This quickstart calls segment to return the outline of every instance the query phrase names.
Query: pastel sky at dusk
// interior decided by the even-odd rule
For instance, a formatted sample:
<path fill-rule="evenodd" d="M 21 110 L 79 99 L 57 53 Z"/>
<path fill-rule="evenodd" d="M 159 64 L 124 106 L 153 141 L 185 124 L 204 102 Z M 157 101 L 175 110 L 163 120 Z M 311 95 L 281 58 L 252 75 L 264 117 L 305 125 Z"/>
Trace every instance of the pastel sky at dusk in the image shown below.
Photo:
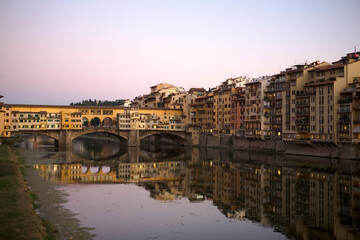
<path fill-rule="evenodd" d="M 250 77 L 275 74 L 294 64 L 318 60 L 332 62 L 354 50 L 354 45 L 360 50 L 360 0 L 304 0 L 300 1 L 284 0 L 253 0 L 249 1 L 211 0 L 202 1 L 143 0 L 114 1 L 70 0 L 59 1 L 37 0 L 0 0 L 0 95 L 4 95 L 3 103 L 49 104 L 67 104 L 89 98 L 102 100 L 131 99 L 138 95 L 149 93 L 149 87 L 158 83 L 165 82 L 183 87 L 187 90 L 191 87 L 215 87 L 227 78 L 246 74 Z"/>

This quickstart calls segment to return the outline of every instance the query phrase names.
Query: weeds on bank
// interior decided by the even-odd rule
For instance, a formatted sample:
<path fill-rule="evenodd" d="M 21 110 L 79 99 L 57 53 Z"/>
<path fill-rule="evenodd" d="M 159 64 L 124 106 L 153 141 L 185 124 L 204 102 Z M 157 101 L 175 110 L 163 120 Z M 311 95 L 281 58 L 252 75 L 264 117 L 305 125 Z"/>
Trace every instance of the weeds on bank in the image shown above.
<path fill-rule="evenodd" d="M 34 192 L 27 192 L 27 191 L 23 184 L 23 180 L 21 176 L 18 172 L 20 168 L 21 174 L 25 175 L 24 158 L 20 157 L 18 152 L 16 152 L 18 162 L 12 161 L 8 149 L 7 145 L 0 145 L 0 223 L 0 239 L 34 239 L 40 237 L 34 233 L 38 231 L 38 226 L 34 222 L 34 218 L 40 218 L 34 213 L 30 213 L 40 206 L 36 202 L 38 198 Z M 55 226 L 45 220 L 41 219 L 39 223 L 45 227 L 46 234 L 45 238 L 50 240 L 55 239 L 54 235 L 57 231 Z M 32 204 L 33 209 L 24 207 L 28 203 Z M 44 231 L 41 235 L 45 235 Z M 25 199 L 30 198 L 30 201 Z"/>
<path fill-rule="evenodd" d="M 55 233 L 59 232 L 58 231 L 58 229 L 52 224 L 44 219 L 41 219 L 42 221 L 43 226 L 46 228 L 47 238 L 47 240 L 54 240 L 55 238 Z"/>
<path fill-rule="evenodd" d="M 18 220 L 24 216 L 21 210 L 17 208 L 18 193 L 20 186 L 18 177 L 16 177 L 17 173 L 17 168 L 16 164 L 10 160 L 9 153 L 6 146 L 1 145 L 0 148 L 0 207 L 0 219 L 2 223 L 0 226 L 0 239 L 11 239 L 15 237 L 14 232 L 14 228 L 18 229 L 22 227 L 22 222 Z"/>

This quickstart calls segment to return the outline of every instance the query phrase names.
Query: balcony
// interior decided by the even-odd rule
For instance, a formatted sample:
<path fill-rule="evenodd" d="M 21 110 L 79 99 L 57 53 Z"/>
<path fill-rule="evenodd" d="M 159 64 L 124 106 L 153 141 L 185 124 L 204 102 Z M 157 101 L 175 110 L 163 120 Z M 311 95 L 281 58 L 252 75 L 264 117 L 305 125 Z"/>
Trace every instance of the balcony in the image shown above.
<path fill-rule="evenodd" d="M 265 101 L 269 101 L 273 99 L 274 97 L 273 96 L 265 95 L 264 98 Z"/>
<path fill-rule="evenodd" d="M 300 133 L 306 132 L 310 132 L 310 127 L 297 127 L 297 131 Z"/>
<path fill-rule="evenodd" d="M 348 104 L 352 102 L 352 98 L 348 98 L 346 99 L 341 99 L 337 102 L 340 104 Z"/>
<path fill-rule="evenodd" d="M 276 122 L 276 120 L 272 122 L 272 125 L 282 125 L 282 121 L 277 120 Z"/>
<path fill-rule="evenodd" d="M 271 93 L 275 92 L 275 89 L 272 87 L 270 87 L 266 89 L 265 88 L 264 93 Z"/>
<path fill-rule="evenodd" d="M 297 91 L 296 94 L 296 98 L 299 98 L 308 97 L 312 95 L 315 95 L 315 92 L 309 91 L 304 91 L 306 92 L 300 91 L 301 92 Z"/>
<path fill-rule="evenodd" d="M 348 118 L 340 118 L 338 122 L 340 124 L 349 124 L 350 123 L 350 119 Z"/>
<path fill-rule="evenodd" d="M 350 107 L 346 108 L 340 108 L 339 110 L 339 114 L 350 114 L 351 112 Z"/>
<path fill-rule="evenodd" d="M 307 119 L 296 119 L 296 123 L 295 121 L 296 125 L 307 125 L 311 122 L 310 121 L 307 117 Z"/>
<path fill-rule="evenodd" d="M 351 94 L 356 91 L 356 88 L 347 88 L 343 89 L 340 93 L 341 94 Z"/>
<path fill-rule="evenodd" d="M 308 110 L 306 111 L 298 111 L 296 112 L 296 116 L 303 116 L 310 115 L 309 111 Z"/>
<path fill-rule="evenodd" d="M 297 107 L 305 106 L 309 106 L 310 105 L 309 101 L 300 101 L 296 102 L 296 104 Z"/>

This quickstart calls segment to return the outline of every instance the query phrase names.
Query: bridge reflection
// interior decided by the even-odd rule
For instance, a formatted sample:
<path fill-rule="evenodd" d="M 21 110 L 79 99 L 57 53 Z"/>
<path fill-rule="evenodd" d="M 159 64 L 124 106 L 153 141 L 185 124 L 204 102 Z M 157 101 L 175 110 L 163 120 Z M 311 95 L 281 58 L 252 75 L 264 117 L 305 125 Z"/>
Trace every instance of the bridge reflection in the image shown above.
<path fill-rule="evenodd" d="M 250 219 L 281 232 L 291 238 L 310 239 L 360 239 L 360 168 L 358 162 L 349 161 L 342 162 L 310 158 L 299 159 L 298 163 L 290 161 L 289 157 L 259 155 L 244 153 L 230 153 L 225 151 L 192 149 L 190 154 L 181 155 L 182 159 L 178 156 L 174 158 L 161 161 L 141 161 L 139 157 L 135 162 L 114 160 L 101 162 L 93 161 L 74 163 L 44 164 L 35 166 L 41 176 L 52 181 L 67 183 L 135 183 L 147 189 L 152 198 L 163 201 L 169 201 L 187 197 L 190 201 L 198 201 L 211 200 L 223 214 L 230 218 Z M 89 167 L 99 166 L 99 170 L 94 172 L 89 171 Z M 316 168 L 302 162 L 311 161 L 312 166 L 316 163 Z M 103 171 L 107 167 L 107 172 Z"/>

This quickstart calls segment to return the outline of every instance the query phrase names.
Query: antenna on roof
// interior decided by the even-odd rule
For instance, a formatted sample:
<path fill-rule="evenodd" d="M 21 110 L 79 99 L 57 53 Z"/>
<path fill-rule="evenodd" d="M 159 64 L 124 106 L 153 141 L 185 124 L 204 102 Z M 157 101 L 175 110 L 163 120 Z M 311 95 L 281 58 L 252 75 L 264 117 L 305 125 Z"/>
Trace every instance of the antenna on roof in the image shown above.
<path fill-rule="evenodd" d="M 359 56 L 356 51 L 356 46 L 354 46 L 354 58 L 358 58 Z"/>

